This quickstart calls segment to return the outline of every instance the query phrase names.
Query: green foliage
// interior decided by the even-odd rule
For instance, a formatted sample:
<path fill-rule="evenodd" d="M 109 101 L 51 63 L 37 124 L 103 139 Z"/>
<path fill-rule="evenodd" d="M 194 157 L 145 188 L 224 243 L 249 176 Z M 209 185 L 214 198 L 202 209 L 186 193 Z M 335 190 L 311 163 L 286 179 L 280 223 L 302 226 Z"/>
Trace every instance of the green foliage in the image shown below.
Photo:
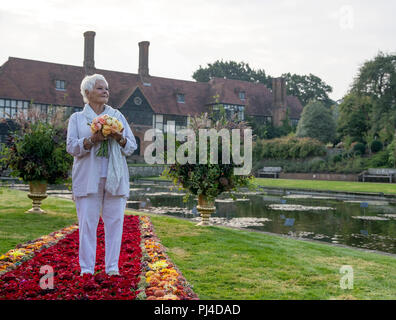
<path fill-rule="evenodd" d="M 379 168 L 383 167 L 385 168 L 389 167 L 389 155 L 387 151 L 385 150 L 378 152 L 374 155 L 368 160 L 368 164 L 370 168 Z"/>
<path fill-rule="evenodd" d="M 209 138 L 207 141 L 207 164 L 200 164 L 199 135 L 199 129 L 214 129 L 218 132 L 223 129 L 228 129 L 230 133 L 232 129 L 238 129 L 242 130 L 247 128 L 245 122 L 240 122 L 228 121 L 225 117 L 221 117 L 218 121 L 208 121 L 214 117 L 206 113 L 200 116 L 195 116 L 192 120 L 191 130 L 194 130 L 196 141 L 195 145 L 196 149 L 196 156 L 195 163 L 179 163 L 176 158 L 176 163 L 169 166 L 163 173 L 164 176 L 173 180 L 174 184 L 179 186 L 188 192 L 184 198 L 186 202 L 191 195 L 202 195 L 206 196 L 208 200 L 213 200 L 223 192 L 227 191 L 236 190 L 241 186 L 252 187 L 251 181 L 253 178 L 253 174 L 245 175 L 234 175 L 234 169 L 243 165 L 236 165 L 232 158 L 232 142 L 229 146 L 230 161 L 223 163 L 222 154 L 223 149 L 222 140 L 218 141 L 217 149 L 218 157 L 217 163 L 211 163 L 210 154 L 211 143 Z M 176 147 L 177 151 L 181 144 L 177 143 Z M 165 160 L 168 156 L 167 150 L 165 152 Z"/>
<path fill-rule="evenodd" d="M 392 143 L 391 143 L 387 146 L 386 151 L 388 155 L 388 166 L 393 168 L 396 167 L 396 140 L 393 140 Z"/>
<path fill-rule="evenodd" d="M 3 148 L 1 162 L 12 170 L 11 175 L 23 179 L 25 182 L 37 180 L 46 181 L 50 184 L 60 184 L 65 182 L 69 178 L 69 174 L 73 161 L 73 157 L 66 152 L 66 132 L 64 127 L 51 124 L 42 120 L 38 120 L 28 124 L 10 135 L 7 145 Z"/>
<path fill-rule="evenodd" d="M 338 133 L 343 141 L 349 140 L 354 141 L 364 142 L 369 145 L 378 138 L 385 145 L 389 144 L 393 139 L 396 123 L 396 55 L 379 52 L 376 57 L 366 62 L 361 66 L 348 94 L 344 97 L 344 101 L 340 104 L 340 114 L 338 126 Z"/>
<path fill-rule="evenodd" d="M 323 80 L 316 76 L 312 74 L 306 75 L 300 75 L 287 73 L 282 75 L 286 80 L 288 94 L 294 96 L 298 97 L 303 106 L 307 105 L 311 100 L 316 100 L 322 102 L 328 109 L 335 103 L 329 98 L 328 94 L 333 91 L 332 87 L 326 84 Z"/>
<path fill-rule="evenodd" d="M 383 146 L 382 142 L 378 140 L 374 140 L 371 144 L 370 148 L 373 153 L 376 153 L 382 150 Z"/>
<path fill-rule="evenodd" d="M 352 149 L 353 153 L 357 155 L 361 155 L 365 154 L 366 148 L 365 144 L 360 142 L 356 143 L 354 143 L 352 147 Z"/>
<path fill-rule="evenodd" d="M 256 117 L 245 115 L 245 119 L 248 124 L 251 128 L 254 136 L 260 139 L 272 139 L 281 137 L 286 136 L 290 134 L 295 132 L 296 128 L 291 125 L 288 115 L 288 111 L 287 110 L 286 119 L 282 120 L 282 126 L 276 127 L 271 123 L 266 123 L 260 122 L 260 120 Z"/>
<path fill-rule="evenodd" d="M 318 140 L 324 143 L 333 142 L 335 139 L 336 126 L 331 111 L 327 108 L 321 102 L 312 100 L 305 106 L 298 124 L 296 134 L 297 137 L 310 137 Z"/>
<path fill-rule="evenodd" d="M 217 60 L 213 63 L 208 63 L 206 68 L 202 68 L 200 65 L 198 70 L 196 70 L 192 76 L 196 81 L 201 82 L 207 82 L 211 79 L 215 77 L 222 78 L 239 80 L 253 82 L 259 82 L 264 84 L 271 89 L 272 85 L 271 78 L 266 76 L 265 71 L 260 69 L 256 70 L 251 69 L 248 63 L 240 62 Z"/>
<path fill-rule="evenodd" d="M 303 159 L 309 157 L 318 156 L 322 156 L 326 154 L 326 150 L 324 145 L 317 140 L 310 138 L 285 137 L 268 140 L 257 140 L 253 147 L 253 157 L 254 161 L 259 161 L 262 159 Z"/>
<path fill-rule="evenodd" d="M 367 132 L 370 128 L 370 114 L 373 107 L 373 100 L 368 96 L 360 96 L 354 93 L 351 93 L 344 97 L 343 102 L 339 106 L 339 113 L 340 111 L 338 126 L 337 130 L 339 134 L 341 139 L 345 139 L 347 136 L 353 142 L 364 142 L 364 138 Z"/>

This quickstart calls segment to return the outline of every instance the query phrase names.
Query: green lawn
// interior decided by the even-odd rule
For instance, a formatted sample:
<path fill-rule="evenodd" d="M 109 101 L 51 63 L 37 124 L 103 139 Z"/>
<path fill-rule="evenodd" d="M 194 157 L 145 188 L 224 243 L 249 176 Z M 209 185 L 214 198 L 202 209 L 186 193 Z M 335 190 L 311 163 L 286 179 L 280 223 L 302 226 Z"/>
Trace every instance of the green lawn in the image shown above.
<path fill-rule="evenodd" d="M 27 214 L 24 212 L 32 207 L 32 202 L 27 196 L 27 192 L 13 190 L 2 187 L 0 189 L 0 255 L 13 248 L 18 244 L 26 242 L 47 234 L 75 223 L 77 223 L 77 217 L 75 207 L 73 202 L 69 200 L 49 197 L 43 201 L 42 209 L 49 213 L 40 215 L 34 214 Z"/>
<path fill-rule="evenodd" d="M 384 183 L 360 182 L 338 181 L 307 180 L 287 179 L 256 178 L 255 178 L 253 183 L 258 186 L 278 188 L 301 189 L 306 189 L 328 191 L 357 192 L 368 192 L 375 193 L 396 194 L 396 184 Z M 148 177 L 143 179 L 157 181 L 171 181 L 163 177 Z"/>
<path fill-rule="evenodd" d="M 261 186 L 270 187 L 304 189 L 324 190 L 333 191 L 356 192 L 366 192 L 390 194 L 396 194 L 396 184 L 384 183 L 360 182 L 338 181 L 305 180 L 285 179 L 277 179 L 259 178 L 255 178 L 255 184 Z"/>
<path fill-rule="evenodd" d="M 284 237 L 220 227 L 196 227 L 194 223 L 172 217 L 149 215 L 154 224 L 155 230 L 161 241 L 168 250 L 168 254 L 185 276 L 201 299 L 396 299 L 396 258 L 382 255 L 317 243 L 288 239 Z M 45 215 L 30 215 L 23 212 L 30 207 L 30 201 L 24 192 L 2 188 L 0 196 L 0 254 L 14 248 L 17 243 L 22 243 L 76 222 L 75 208 L 73 201 L 49 197 L 44 202 L 42 208 L 50 212 Z M 353 266 L 354 276 L 354 288 L 350 290 L 340 289 L 340 280 L 342 276 L 339 271 L 343 265 Z M 141 214 L 129 210 L 127 214 Z"/>

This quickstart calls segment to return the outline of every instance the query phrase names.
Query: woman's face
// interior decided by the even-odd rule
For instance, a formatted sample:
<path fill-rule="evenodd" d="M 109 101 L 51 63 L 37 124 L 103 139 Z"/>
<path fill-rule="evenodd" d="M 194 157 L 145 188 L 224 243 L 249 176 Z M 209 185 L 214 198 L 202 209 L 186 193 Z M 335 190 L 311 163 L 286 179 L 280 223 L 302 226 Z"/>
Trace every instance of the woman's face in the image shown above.
<path fill-rule="evenodd" d="M 97 80 L 94 87 L 91 92 L 87 91 L 86 92 L 89 103 L 98 104 L 104 104 L 108 102 L 109 96 L 109 89 L 105 81 L 101 80 Z"/>

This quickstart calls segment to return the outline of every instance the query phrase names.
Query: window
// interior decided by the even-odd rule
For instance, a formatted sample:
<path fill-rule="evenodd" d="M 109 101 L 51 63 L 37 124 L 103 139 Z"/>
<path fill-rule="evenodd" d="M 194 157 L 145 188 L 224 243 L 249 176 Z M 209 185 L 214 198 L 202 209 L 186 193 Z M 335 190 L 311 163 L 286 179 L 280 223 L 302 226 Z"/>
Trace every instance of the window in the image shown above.
<path fill-rule="evenodd" d="M 162 132 L 163 128 L 163 115 L 157 114 L 158 115 L 154 115 L 154 118 L 155 122 L 154 120 L 155 128 L 156 128 L 160 129 Z"/>
<path fill-rule="evenodd" d="M 177 95 L 177 102 L 180 103 L 185 103 L 185 95 L 180 93 L 178 94 Z"/>
<path fill-rule="evenodd" d="M 226 117 L 229 119 L 232 119 L 235 115 L 235 120 L 241 121 L 244 120 L 244 106 L 243 106 L 224 104 L 224 108 L 226 113 Z"/>
<path fill-rule="evenodd" d="M 65 90 L 65 81 L 63 80 L 57 80 L 55 81 L 56 89 L 59 90 Z"/>
<path fill-rule="evenodd" d="M 5 100 L 5 116 L 6 118 L 10 118 L 11 114 L 11 104 L 10 100 Z"/>
<path fill-rule="evenodd" d="M 244 119 L 244 108 L 243 106 L 239 106 L 238 109 L 238 120 L 243 121 Z"/>
<path fill-rule="evenodd" d="M 5 116 L 5 112 L 4 108 L 5 104 L 5 100 L 4 99 L 0 99 L 0 118 L 4 118 Z"/>
<path fill-rule="evenodd" d="M 245 100 L 246 99 L 246 95 L 245 91 L 241 91 L 240 90 L 239 95 L 240 100 Z"/>

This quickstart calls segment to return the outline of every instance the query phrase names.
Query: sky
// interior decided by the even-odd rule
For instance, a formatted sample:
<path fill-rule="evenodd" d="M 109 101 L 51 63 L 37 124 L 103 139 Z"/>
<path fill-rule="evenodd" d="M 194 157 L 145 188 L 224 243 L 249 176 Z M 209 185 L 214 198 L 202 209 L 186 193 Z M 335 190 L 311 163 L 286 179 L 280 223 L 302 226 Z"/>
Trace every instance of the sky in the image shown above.
<path fill-rule="evenodd" d="M 379 52 L 396 53 L 395 33 L 396 29 L 396 0 L 352 0 L 348 1 L 330 0 L 168 0 L 113 0 L 109 1 L 93 0 L 13 0 L 0 0 L 0 65 L 6 62 L 9 56 L 71 65 L 82 66 L 84 57 L 84 31 L 95 31 L 95 67 L 102 69 L 134 73 L 138 71 L 138 41 L 150 41 L 149 54 L 149 74 L 155 76 L 193 81 L 192 75 L 200 66 L 204 67 L 218 60 L 244 62 L 254 69 L 263 69 L 270 76 L 277 77 L 288 72 L 301 75 L 315 74 L 333 88 L 330 98 L 337 101 L 346 94 L 361 65 L 366 61 L 374 58 Z"/>

